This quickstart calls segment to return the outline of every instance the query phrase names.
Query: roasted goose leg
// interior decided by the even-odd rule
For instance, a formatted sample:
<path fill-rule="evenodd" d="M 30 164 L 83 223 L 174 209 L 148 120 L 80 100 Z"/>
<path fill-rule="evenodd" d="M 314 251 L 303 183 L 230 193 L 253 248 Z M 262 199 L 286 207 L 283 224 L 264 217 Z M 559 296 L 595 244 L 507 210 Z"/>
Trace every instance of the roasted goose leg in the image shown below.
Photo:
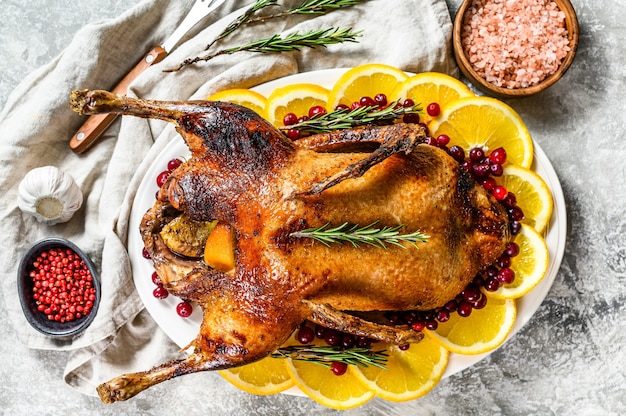
<path fill-rule="evenodd" d="M 423 144 L 426 136 L 421 126 L 403 124 L 357 129 L 309 137 L 293 143 L 254 112 L 235 105 L 216 102 L 166 102 L 133 99 L 101 91 L 74 91 L 71 97 L 71 107 L 80 114 L 117 113 L 172 121 L 191 150 L 192 157 L 173 172 L 160 191 L 153 208 L 146 213 L 141 224 L 142 237 L 162 281 L 171 293 L 199 304 L 203 310 L 203 321 L 189 358 L 164 365 L 147 372 L 120 376 L 97 388 L 103 401 L 125 400 L 152 385 L 181 374 L 236 366 L 260 359 L 277 349 L 306 318 L 341 330 L 398 343 L 420 340 L 420 332 L 369 322 L 349 311 L 427 310 L 440 306 L 457 295 L 477 274 L 501 255 L 510 239 L 506 211 L 465 173 L 444 150 Z M 183 214 L 191 222 L 215 221 L 230 224 L 235 242 L 235 269 L 220 271 L 209 268 L 202 258 L 184 257 L 171 251 L 160 234 L 166 225 Z M 377 221 L 380 226 L 403 226 L 401 232 L 421 231 L 430 237 L 426 243 L 383 249 L 371 246 L 325 245 L 314 240 L 294 237 L 294 233 L 307 228 L 346 223 L 366 225 Z"/>

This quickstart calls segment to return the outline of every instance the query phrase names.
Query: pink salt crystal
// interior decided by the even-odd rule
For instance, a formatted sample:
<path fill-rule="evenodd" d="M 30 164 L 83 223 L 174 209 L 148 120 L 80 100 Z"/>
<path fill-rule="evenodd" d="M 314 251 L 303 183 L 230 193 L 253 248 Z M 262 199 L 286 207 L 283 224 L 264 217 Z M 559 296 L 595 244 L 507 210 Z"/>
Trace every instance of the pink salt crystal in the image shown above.
<path fill-rule="evenodd" d="M 508 88 L 517 88 L 535 85 L 555 72 L 569 49 L 569 42 L 565 25 L 565 15 L 554 2 L 545 0 L 474 0 L 465 15 L 461 34 L 464 51 L 475 71 L 490 83 Z"/>

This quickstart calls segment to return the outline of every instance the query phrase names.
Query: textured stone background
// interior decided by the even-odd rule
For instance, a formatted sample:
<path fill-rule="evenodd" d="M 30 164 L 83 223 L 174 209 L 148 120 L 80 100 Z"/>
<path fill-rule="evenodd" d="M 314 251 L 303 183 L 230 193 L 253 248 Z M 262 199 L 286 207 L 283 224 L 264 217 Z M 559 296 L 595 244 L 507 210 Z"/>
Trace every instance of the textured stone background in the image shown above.
<path fill-rule="evenodd" d="M 527 325 L 499 350 L 478 364 L 441 382 L 427 397 L 414 402 L 395 404 L 376 399 L 361 408 L 345 412 L 349 415 L 626 415 L 626 353 L 626 220 L 625 216 L 626 104 L 626 57 L 625 0 L 572 0 L 579 17 L 581 36 L 577 58 L 565 78 L 546 92 L 535 97 L 508 101 L 523 117 L 535 139 L 547 154 L 560 177 L 568 210 L 568 236 L 564 261 L 547 298 Z M 239 391 L 213 374 L 189 375 L 156 387 L 128 402 L 105 407 L 98 399 L 80 395 L 65 385 L 62 379 L 66 353 L 27 350 L 17 340 L 13 330 L 2 313 L 4 306 L 0 296 L 0 353 L 5 363 L 0 369 L 0 407 L 2 414 L 79 415 L 85 414 L 192 415 L 245 414 L 249 415 L 326 414 L 340 413 L 320 407 L 306 398 L 288 396 L 256 397 Z M 80 27 L 87 23 L 115 16 L 135 4 L 135 0 L 47 0 L 35 2 L 0 0 L 0 106 L 4 105 L 9 94 L 30 71 L 46 63 L 60 52 Z M 452 15 L 461 1 L 448 0 Z"/>

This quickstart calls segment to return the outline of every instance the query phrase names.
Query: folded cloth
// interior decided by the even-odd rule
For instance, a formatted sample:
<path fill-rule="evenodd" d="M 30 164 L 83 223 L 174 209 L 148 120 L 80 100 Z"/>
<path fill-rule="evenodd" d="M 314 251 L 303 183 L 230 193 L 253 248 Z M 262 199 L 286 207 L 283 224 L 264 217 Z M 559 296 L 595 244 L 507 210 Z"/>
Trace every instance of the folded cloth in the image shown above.
<path fill-rule="evenodd" d="M 0 227 L 7 249 L 0 258 L 1 286 L 9 318 L 20 340 L 29 348 L 70 351 L 65 376 L 67 383 L 86 394 L 95 395 L 95 386 L 120 373 L 147 369 L 179 354 L 177 349 L 146 311 L 134 285 L 127 247 L 128 227 L 134 195 L 148 167 L 168 142 L 178 134 L 163 121 L 127 117 L 117 120 L 93 148 L 79 156 L 68 149 L 68 139 L 84 120 L 68 107 L 69 92 L 74 89 L 108 89 L 140 59 L 143 53 L 166 38 L 183 19 L 193 1 L 145 0 L 117 18 L 89 25 L 80 30 L 71 43 L 54 61 L 30 74 L 12 94 L 0 116 L 1 147 L 0 186 L 4 193 L 0 206 Z M 386 63 L 410 72 L 436 71 L 457 75 L 450 50 L 451 24 L 445 0 L 372 0 L 323 15 L 292 16 L 244 27 L 215 45 L 214 49 L 238 45 L 279 33 L 338 27 L 364 31 L 358 42 L 278 54 L 239 53 L 226 55 L 173 72 L 163 72 L 185 60 L 205 53 L 206 45 L 249 5 L 250 0 L 227 2 L 163 61 L 147 70 L 131 85 L 128 94 L 136 97 L 169 100 L 202 99 L 219 90 L 229 88 L 247 88 L 291 74 L 330 68 L 346 68 L 369 62 Z M 20 257 L 33 242 L 48 236 L 61 236 L 72 240 L 91 257 L 99 269 L 102 283 L 102 299 L 95 320 L 85 332 L 72 338 L 60 340 L 46 337 L 27 325 L 19 304 L 15 276 Z M 44 165 L 52 165 L 71 173 L 84 193 L 84 205 L 69 222 L 47 227 L 17 208 L 17 185 L 29 170 Z M 287 0 L 286 6 L 297 4 Z"/>

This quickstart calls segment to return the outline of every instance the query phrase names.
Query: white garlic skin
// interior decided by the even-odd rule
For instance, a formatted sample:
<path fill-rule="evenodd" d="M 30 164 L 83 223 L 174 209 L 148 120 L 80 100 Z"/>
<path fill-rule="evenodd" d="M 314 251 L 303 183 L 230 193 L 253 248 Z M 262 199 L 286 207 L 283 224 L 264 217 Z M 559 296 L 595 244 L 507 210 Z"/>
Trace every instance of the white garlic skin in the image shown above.
<path fill-rule="evenodd" d="M 71 175 L 53 166 L 46 166 L 33 169 L 27 173 L 20 183 L 18 190 L 18 206 L 24 212 L 33 216 L 39 221 L 50 225 L 69 221 L 75 212 L 81 207 L 83 200 L 82 192 Z"/>

